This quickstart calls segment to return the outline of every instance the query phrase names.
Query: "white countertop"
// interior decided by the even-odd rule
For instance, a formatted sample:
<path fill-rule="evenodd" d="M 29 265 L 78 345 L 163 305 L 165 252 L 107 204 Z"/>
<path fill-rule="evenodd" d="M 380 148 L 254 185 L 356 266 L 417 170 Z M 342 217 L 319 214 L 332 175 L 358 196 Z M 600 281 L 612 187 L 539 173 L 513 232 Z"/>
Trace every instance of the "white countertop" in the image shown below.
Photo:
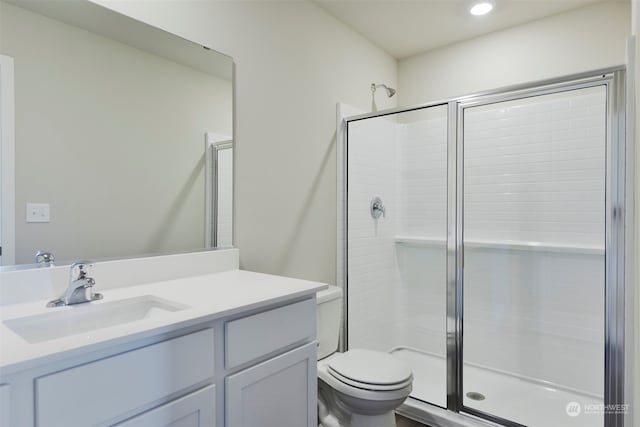
<path fill-rule="evenodd" d="M 37 343 L 29 343 L 4 324 L 0 322 L 0 375 L 7 375 L 20 371 L 115 345 L 122 344 L 219 318 L 310 295 L 328 286 L 321 283 L 238 270 L 156 282 L 148 284 L 101 290 L 100 283 L 96 283 L 95 291 L 104 294 L 103 300 L 73 306 L 46 308 L 46 300 L 0 306 L 0 321 L 66 310 L 73 310 L 89 304 L 98 305 L 140 296 L 151 295 L 187 306 L 184 310 L 166 313 L 162 316 L 139 320 L 90 332 Z"/>

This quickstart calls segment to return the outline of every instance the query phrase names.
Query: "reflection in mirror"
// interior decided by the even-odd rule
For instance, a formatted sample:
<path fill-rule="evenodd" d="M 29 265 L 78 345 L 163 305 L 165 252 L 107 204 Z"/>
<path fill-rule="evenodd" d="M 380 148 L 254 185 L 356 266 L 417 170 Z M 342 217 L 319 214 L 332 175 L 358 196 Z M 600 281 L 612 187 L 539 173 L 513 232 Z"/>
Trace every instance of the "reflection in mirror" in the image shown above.
<path fill-rule="evenodd" d="M 206 244 L 213 247 L 227 247 L 232 246 L 232 209 L 233 181 L 233 140 L 227 136 L 208 133 L 206 140 L 206 174 L 205 178 L 206 190 L 205 198 L 207 223 L 205 232 L 207 240 Z"/>
<path fill-rule="evenodd" d="M 13 63 L 15 123 L 2 122 L 2 127 L 15 129 L 15 141 L 2 139 L 3 154 L 10 143 L 15 149 L 14 173 L 3 166 L 1 181 L 15 185 L 15 198 L 7 191 L 0 192 L 1 211 L 15 214 L 14 224 L 3 223 L 0 236 L 2 247 L 1 265 L 32 264 L 39 250 L 53 254 L 57 264 L 80 258 L 103 259 L 189 251 L 232 245 L 233 154 L 233 59 L 89 2 L 48 2 L 25 0 L 0 0 L 0 55 Z M 0 92 L 4 98 L 10 93 L 4 86 Z"/>

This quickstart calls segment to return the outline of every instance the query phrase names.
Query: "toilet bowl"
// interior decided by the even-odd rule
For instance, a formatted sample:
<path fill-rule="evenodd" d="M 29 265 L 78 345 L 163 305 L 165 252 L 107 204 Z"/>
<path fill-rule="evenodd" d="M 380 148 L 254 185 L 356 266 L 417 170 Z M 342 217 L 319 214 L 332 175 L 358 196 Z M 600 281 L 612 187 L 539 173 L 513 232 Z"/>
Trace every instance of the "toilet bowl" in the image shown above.
<path fill-rule="evenodd" d="M 332 287 L 318 293 L 318 411 L 319 425 L 323 427 L 392 427 L 396 425 L 394 411 L 410 394 L 413 376 L 411 370 L 402 361 L 387 353 L 363 349 L 352 349 L 343 353 L 337 352 L 339 333 L 340 308 L 342 293 L 338 287 Z"/>

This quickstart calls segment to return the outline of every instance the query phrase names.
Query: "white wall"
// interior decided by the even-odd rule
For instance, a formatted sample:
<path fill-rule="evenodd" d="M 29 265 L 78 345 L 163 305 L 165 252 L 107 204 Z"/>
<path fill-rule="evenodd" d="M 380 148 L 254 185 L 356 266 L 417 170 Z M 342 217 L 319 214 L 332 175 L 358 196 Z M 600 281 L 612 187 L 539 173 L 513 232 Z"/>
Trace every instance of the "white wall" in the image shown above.
<path fill-rule="evenodd" d="M 230 82 L 81 29 L 2 2 L 1 26 L 2 53 L 15 58 L 16 126 L 16 263 L 33 263 L 36 250 L 41 249 L 53 252 L 58 261 L 82 258 L 92 259 L 200 249 L 204 247 L 204 133 L 210 131 L 231 134 L 232 87 Z M 51 219 L 49 223 L 25 223 L 25 205 L 30 202 L 50 203 Z"/>
<path fill-rule="evenodd" d="M 130 16 L 190 39 L 210 46 L 234 57 L 237 66 L 235 151 L 236 157 L 236 244 L 240 248 L 242 268 L 334 283 L 336 267 L 336 215 L 335 118 L 336 102 L 343 102 L 367 110 L 371 106 L 370 83 L 376 81 L 396 85 L 396 61 L 385 53 L 310 2 L 269 1 L 225 2 L 150 2 L 93 0 Z M 378 108 L 394 106 L 396 98 L 378 97 Z"/>
<path fill-rule="evenodd" d="M 551 78 L 611 66 L 624 64 L 626 39 L 630 33 L 630 10 L 627 2 L 607 1 L 553 16 L 519 26 L 489 34 L 401 60 L 398 67 L 399 105 L 407 106 L 511 85 Z"/>

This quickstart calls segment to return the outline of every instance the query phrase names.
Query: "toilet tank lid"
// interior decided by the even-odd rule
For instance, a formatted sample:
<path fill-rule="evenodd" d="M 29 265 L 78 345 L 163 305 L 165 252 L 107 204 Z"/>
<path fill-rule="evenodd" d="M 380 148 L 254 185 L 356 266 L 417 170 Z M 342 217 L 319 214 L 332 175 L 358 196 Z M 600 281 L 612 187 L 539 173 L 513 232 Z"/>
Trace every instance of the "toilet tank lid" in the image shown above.
<path fill-rule="evenodd" d="M 334 300 L 342 297 L 342 289 L 336 286 L 329 285 L 327 289 L 318 291 L 316 296 L 318 304 L 332 300 Z"/>

